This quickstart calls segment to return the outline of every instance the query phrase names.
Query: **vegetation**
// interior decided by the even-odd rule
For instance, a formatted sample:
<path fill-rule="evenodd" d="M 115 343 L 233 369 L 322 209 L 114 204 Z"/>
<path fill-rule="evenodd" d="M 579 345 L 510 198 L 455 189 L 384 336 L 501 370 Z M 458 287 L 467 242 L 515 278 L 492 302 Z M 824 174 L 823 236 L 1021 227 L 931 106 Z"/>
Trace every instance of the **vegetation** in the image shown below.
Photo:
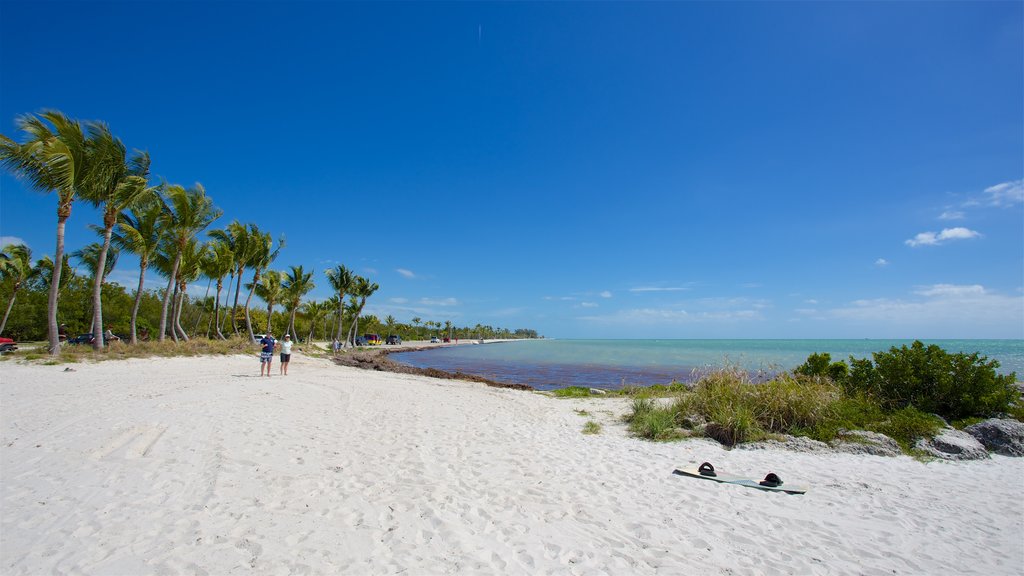
<path fill-rule="evenodd" d="M 602 428 L 600 424 L 594 421 L 587 421 L 582 430 L 582 434 L 598 434 L 601 432 Z"/>
<path fill-rule="evenodd" d="M 814 354 L 791 374 L 783 374 L 765 383 L 753 383 L 742 370 L 727 369 L 705 375 L 693 388 L 674 395 L 671 403 L 631 391 L 635 399 L 626 420 L 634 435 L 653 440 L 666 440 L 693 433 L 713 438 L 728 446 L 788 434 L 824 441 L 835 440 L 842 430 L 866 430 L 886 434 L 908 450 L 918 438 L 934 436 L 945 424 L 944 419 L 960 419 L 963 426 L 987 417 L 1003 415 L 1020 418 L 1023 411 L 1015 374 L 997 375 L 998 363 L 975 354 L 950 354 L 938 348 L 918 343 L 873 354 L 874 361 L 851 359 L 852 369 L 842 362 L 832 362 L 828 354 Z"/>
<path fill-rule="evenodd" d="M 266 331 L 273 326 L 284 327 L 298 342 L 301 334 L 310 339 L 353 341 L 360 331 L 397 334 L 408 340 L 444 335 L 454 338 L 496 338 L 537 337 L 536 331 L 522 329 L 514 331 L 486 326 L 458 328 L 447 322 L 414 320 L 411 326 L 389 318 L 386 325 L 374 316 L 362 314 L 369 298 L 379 285 L 340 266 L 326 273 L 336 295 L 326 302 L 303 301 L 315 285 L 313 272 L 294 265 L 287 272 L 269 269 L 285 244 L 283 235 L 277 240 L 253 223 L 232 222 L 223 229 L 208 230 L 222 214 L 200 183 L 189 188 L 164 182 L 154 186 L 148 182 L 150 158 L 145 152 L 130 152 L 103 122 L 79 122 L 55 110 L 18 117 L 17 125 L 23 136 L 20 142 L 0 134 L 0 165 L 41 193 L 57 192 L 57 242 L 54 256 L 32 261 L 31 251 L 24 245 L 0 246 L 0 294 L 5 306 L 0 333 L 21 341 L 46 339 L 50 355 L 61 354 L 61 336 L 89 332 L 96 334 L 94 349 L 104 351 L 104 331 L 109 329 L 135 346 L 147 340 L 186 342 L 198 335 L 216 339 L 242 336 L 242 321 L 251 343 L 255 325 Z M 77 263 L 88 271 L 85 278 L 70 266 L 64 244 L 64 231 L 74 200 L 85 200 L 101 210 L 102 223 L 93 226 L 102 241 L 73 251 Z M 132 292 L 106 280 L 121 250 L 139 258 L 138 284 Z M 148 291 L 143 288 L 147 274 L 154 270 L 167 281 L 163 291 Z M 210 281 L 204 298 L 189 296 L 187 288 L 203 276 Z M 250 310 L 254 294 L 266 303 L 266 312 Z M 243 287 L 249 291 L 241 311 L 238 305 Z M 210 285 L 216 281 L 215 296 L 209 294 Z"/>

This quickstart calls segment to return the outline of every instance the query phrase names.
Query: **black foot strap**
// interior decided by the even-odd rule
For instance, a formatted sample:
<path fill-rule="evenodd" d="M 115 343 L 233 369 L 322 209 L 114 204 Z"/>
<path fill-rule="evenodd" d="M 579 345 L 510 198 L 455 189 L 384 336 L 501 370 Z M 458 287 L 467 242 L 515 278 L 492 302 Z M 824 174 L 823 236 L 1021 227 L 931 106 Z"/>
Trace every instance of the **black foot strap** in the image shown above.
<path fill-rule="evenodd" d="M 778 477 L 775 473 L 770 473 L 766 475 L 764 480 L 760 482 L 760 485 L 768 487 L 778 487 L 784 483 L 782 479 Z"/>
<path fill-rule="evenodd" d="M 698 469 L 700 475 L 713 477 L 717 476 L 714 469 L 713 465 L 707 462 L 703 462 Z"/>

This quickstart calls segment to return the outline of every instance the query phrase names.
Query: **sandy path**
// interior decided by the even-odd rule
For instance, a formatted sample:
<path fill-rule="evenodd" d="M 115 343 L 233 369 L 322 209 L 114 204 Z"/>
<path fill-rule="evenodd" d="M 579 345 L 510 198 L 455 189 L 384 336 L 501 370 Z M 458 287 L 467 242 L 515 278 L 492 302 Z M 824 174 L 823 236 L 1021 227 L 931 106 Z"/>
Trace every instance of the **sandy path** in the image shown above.
<path fill-rule="evenodd" d="M 590 399 L 558 401 L 528 392 L 339 367 L 317 359 L 294 358 L 289 377 L 259 378 L 255 358 L 154 359 L 57 367 L 0 362 L 0 574 L 136 574 L 658 574 L 703 573 L 1018 574 L 1024 571 L 1024 460 L 999 457 L 973 463 L 923 463 L 907 458 L 723 450 L 709 441 L 661 444 L 630 439 L 613 416 L 626 406 L 621 400 Z M 761 475 L 771 469 L 790 482 L 811 484 L 807 496 L 784 495 L 672 476 L 672 468 L 705 460 L 724 470 Z M 600 435 L 580 434 L 588 417 L 605 423 Z"/>

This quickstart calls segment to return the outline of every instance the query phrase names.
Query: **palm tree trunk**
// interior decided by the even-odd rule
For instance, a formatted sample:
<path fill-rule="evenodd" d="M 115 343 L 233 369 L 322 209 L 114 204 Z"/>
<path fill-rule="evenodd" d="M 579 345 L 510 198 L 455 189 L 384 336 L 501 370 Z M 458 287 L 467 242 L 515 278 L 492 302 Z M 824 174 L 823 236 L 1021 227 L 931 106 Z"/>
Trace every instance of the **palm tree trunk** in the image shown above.
<path fill-rule="evenodd" d="M 240 333 L 237 325 L 236 316 L 239 295 L 244 267 L 239 267 L 237 277 L 237 282 L 233 307 L 232 308 L 232 317 L 231 319 L 233 331 L 236 336 Z"/>
<path fill-rule="evenodd" d="M 138 286 L 132 311 L 130 320 L 131 338 L 131 344 L 137 344 L 137 317 L 142 297 L 143 286 L 144 278 L 148 263 L 144 258 L 140 263 L 140 273 Z"/>
<path fill-rule="evenodd" d="M 267 310 L 267 322 L 266 333 L 268 334 L 272 333 L 271 324 L 273 306 L 273 302 L 269 302 Z"/>
<path fill-rule="evenodd" d="M 0 334 L 2 334 L 4 329 L 15 300 L 16 294 L 21 285 L 16 283 L 13 287 L 11 296 L 3 318 L 2 322 L 0 322 Z"/>
<path fill-rule="evenodd" d="M 104 334 L 102 322 L 102 287 L 105 275 L 105 263 L 110 243 L 113 224 L 104 228 L 104 239 L 97 262 L 96 276 L 94 280 L 93 293 L 93 328 L 92 332 L 94 336 L 93 343 L 93 349 L 98 351 L 103 349 L 104 345 Z"/>
<path fill-rule="evenodd" d="M 58 207 L 57 241 L 55 250 L 54 265 L 48 297 L 48 342 L 51 355 L 58 355 L 60 351 L 60 344 L 57 320 L 57 308 L 61 274 L 63 266 L 63 261 L 65 230 L 65 224 L 71 212 L 71 203 L 62 201 Z"/>
<path fill-rule="evenodd" d="M 168 316 L 168 307 L 172 289 L 176 290 L 176 285 L 175 280 L 181 257 L 181 252 L 179 251 L 176 256 L 165 292 L 163 301 L 160 326 L 160 331 L 159 342 L 165 341 Z M 172 329 L 172 335 L 176 341 L 178 340 Z"/>
<path fill-rule="evenodd" d="M 217 285 L 217 289 L 215 307 L 215 313 L 216 335 L 222 340 L 226 339 L 223 335 L 221 331 L 220 324 L 220 301 L 219 299 L 223 284 L 222 280 L 219 279 Z"/>
<path fill-rule="evenodd" d="M 336 339 L 340 340 L 342 336 L 343 326 L 344 302 L 345 293 L 339 293 L 338 321 L 337 324 Z"/>
<path fill-rule="evenodd" d="M 178 302 L 176 314 L 174 316 L 174 327 L 181 336 L 184 341 L 190 341 L 186 331 L 182 327 L 180 323 L 180 319 L 183 309 L 185 293 L 185 287 L 183 284 L 178 291 L 177 298 Z"/>
<path fill-rule="evenodd" d="M 249 335 L 250 341 L 254 340 L 254 335 L 250 315 L 250 306 L 254 291 L 259 281 L 260 273 L 257 269 L 252 283 L 252 287 L 249 292 L 245 304 L 245 314 L 247 330 Z M 270 318 L 268 314 L 267 324 L 269 330 L 270 322 Z"/>
<path fill-rule="evenodd" d="M 292 334 L 293 339 L 297 341 L 298 340 L 298 336 L 295 330 L 295 321 L 297 310 L 297 306 L 294 306 L 291 312 L 290 320 L 290 324 L 288 332 Z"/>

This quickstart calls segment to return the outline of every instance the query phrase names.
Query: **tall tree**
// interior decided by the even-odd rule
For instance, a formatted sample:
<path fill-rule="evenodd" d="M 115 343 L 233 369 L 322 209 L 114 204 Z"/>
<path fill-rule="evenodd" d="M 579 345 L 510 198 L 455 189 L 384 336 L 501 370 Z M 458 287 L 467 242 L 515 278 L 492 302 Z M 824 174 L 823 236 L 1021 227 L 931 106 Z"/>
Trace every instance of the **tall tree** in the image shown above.
<path fill-rule="evenodd" d="M 249 233 L 252 244 L 252 251 L 248 266 L 253 269 L 254 273 L 245 305 L 245 313 L 247 329 L 251 341 L 254 337 L 249 310 L 255 287 L 260 283 L 261 275 L 276 258 L 285 244 L 285 239 L 283 235 L 279 238 L 277 248 L 273 247 L 272 236 L 268 233 L 262 233 L 256 225 L 250 224 Z M 268 317 L 268 327 L 270 322 Z"/>
<path fill-rule="evenodd" d="M 109 250 L 109 254 L 105 254 L 106 266 L 101 265 L 101 255 L 104 251 L 103 245 L 99 243 L 93 243 L 73 252 L 69 255 L 79 261 L 79 265 L 85 267 L 88 272 L 90 281 L 94 284 L 98 283 L 101 287 L 106 280 L 107 275 L 115 268 L 118 257 L 118 252 L 116 248 Z M 93 314 L 89 331 L 93 334 L 94 340 L 98 337 L 99 328 L 96 323 L 95 314 Z M 95 298 L 92 305 L 95 306 Z"/>
<path fill-rule="evenodd" d="M 358 328 L 359 318 L 366 304 L 367 299 L 379 289 L 379 284 L 370 282 L 367 278 L 359 276 L 354 276 L 353 283 L 352 295 L 358 299 L 354 314 L 353 321 L 347 339 L 354 342 L 354 337 L 358 335 Z"/>
<path fill-rule="evenodd" d="M 97 258 L 97 266 L 99 273 L 94 276 L 93 297 L 93 347 L 98 350 L 103 348 L 102 302 L 102 282 L 106 275 L 103 271 L 111 242 L 112 232 L 120 214 L 146 191 L 150 160 L 148 154 L 137 151 L 129 156 L 123 143 L 113 135 L 105 124 L 100 122 L 88 122 L 87 127 L 88 135 L 86 143 L 87 159 L 87 170 L 80 189 L 80 195 L 103 212 L 102 245 Z"/>
<path fill-rule="evenodd" d="M 313 342 L 315 335 L 316 324 L 327 315 L 331 308 L 330 302 L 312 300 L 306 302 L 303 306 L 303 312 L 310 322 L 310 330 L 306 340 L 308 342 Z"/>
<path fill-rule="evenodd" d="M 45 193 L 56 191 L 58 196 L 56 247 L 52 262 L 64 262 L 65 225 L 71 214 L 72 204 L 86 169 L 86 136 L 80 123 L 67 117 L 62 112 L 50 110 L 37 115 L 22 115 L 16 121 L 16 125 L 25 135 L 24 141 L 20 144 L 0 134 L 0 163 L 16 176 L 28 182 L 32 188 Z M 54 355 L 59 353 L 60 340 L 57 319 L 59 288 L 61 284 L 62 265 L 54 269 L 48 299 L 48 342 L 50 353 Z"/>
<path fill-rule="evenodd" d="M 169 222 L 164 218 L 169 209 L 155 189 L 151 189 L 150 193 L 140 196 L 128 211 L 122 212 L 118 218 L 118 223 L 111 236 L 111 241 L 114 246 L 139 257 L 139 278 L 130 319 L 130 342 L 135 345 L 138 341 L 137 334 L 137 317 L 143 294 L 143 288 L 147 269 L 160 247 L 161 240 L 167 229 Z"/>
<path fill-rule="evenodd" d="M 345 265 L 339 265 L 334 268 L 326 270 L 325 273 L 328 278 L 329 283 L 334 291 L 337 298 L 337 326 L 335 339 L 341 341 L 343 327 L 345 296 L 353 289 L 353 273 Z"/>
<path fill-rule="evenodd" d="M 222 215 L 222 211 L 214 206 L 211 198 L 207 196 L 205 190 L 199 183 L 187 189 L 179 185 L 170 185 L 165 187 L 165 194 L 169 210 L 167 217 L 168 227 L 167 241 L 164 247 L 171 263 L 168 273 L 168 284 L 164 294 L 161 316 L 159 338 L 162 342 L 166 336 L 169 303 L 172 291 L 176 288 L 175 281 L 177 277 L 182 255 L 189 241 Z"/>
<path fill-rule="evenodd" d="M 291 266 L 289 271 L 283 280 L 282 284 L 285 298 L 290 314 L 288 327 L 286 331 L 291 333 L 294 340 L 298 342 L 298 336 L 295 330 L 295 318 L 301 302 L 301 299 L 315 287 L 315 285 L 312 280 L 313 272 L 305 272 L 300 264 L 299 266 Z"/>
<path fill-rule="evenodd" d="M 201 265 L 209 246 L 200 242 L 193 236 L 185 243 L 184 247 L 179 253 L 178 264 L 176 276 L 176 297 L 172 317 L 172 328 L 183 340 L 188 341 L 189 336 L 182 326 L 180 320 L 187 291 L 188 284 L 198 279 L 201 274 Z"/>
<path fill-rule="evenodd" d="M 282 285 L 283 275 L 281 272 L 273 270 L 266 270 L 263 274 L 259 283 L 248 288 L 267 303 L 267 320 L 266 333 L 272 333 L 272 315 L 275 304 L 280 300 L 283 295 L 283 290 Z"/>
<path fill-rule="evenodd" d="M 257 246 L 258 239 L 251 234 L 248 226 L 235 219 L 223 229 L 214 230 L 209 233 L 210 237 L 228 247 L 233 258 L 233 266 L 230 273 L 236 282 L 234 301 L 230 315 L 232 330 L 235 335 L 239 335 L 239 329 L 237 323 L 237 316 L 238 302 L 242 280 L 243 272 L 250 264 Z M 229 298 L 231 288 L 229 284 Z"/>
<path fill-rule="evenodd" d="M 225 277 L 233 270 L 234 256 L 229 245 L 222 241 L 214 239 L 202 263 L 203 274 L 216 281 L 216 294 L 213 311 L 216 336 L 221 339 L 225 339 L 220 326 L 220 299 Z"/>
<path fill-rule="evenodd" d="M 6 282 L 11 282 L 11 294 L 3 318 L 0 322 L 0 334 L 2 334 L 19 290 L 40 275 L 41 269 L 32 263 L 32 250 L 24 244 L 6 245 L 0 252 L 0 276 Z"/>

